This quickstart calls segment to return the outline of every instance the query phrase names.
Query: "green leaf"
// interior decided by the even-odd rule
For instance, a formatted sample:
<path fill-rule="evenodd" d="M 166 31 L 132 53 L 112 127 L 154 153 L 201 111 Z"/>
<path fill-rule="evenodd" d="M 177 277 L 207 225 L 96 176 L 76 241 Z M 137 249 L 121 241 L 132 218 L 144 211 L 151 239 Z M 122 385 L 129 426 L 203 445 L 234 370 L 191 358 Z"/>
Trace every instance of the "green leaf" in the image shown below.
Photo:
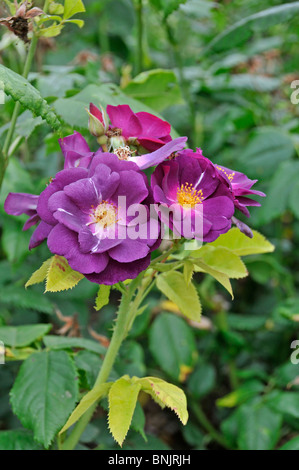
<path fill-rule="evenodd" d="M 4 214 L 4 221 L 1 241 L 3 249 L 6 255 L 8 260 L 13 263 L 19 262 L 27 256 L 29 252 L 28 247 L 31 234 L 27 232 L 22 231 L 23 223 L 22 221 L 12 217 Z"/>
<path fill-rule="evenodd" d="M 35 310 L 42 313 L 51 314 L 53 313 L 53 306 L 49 299 L 45 296 L 37 292 L 33 291 L 26 291 L 23 287 L 21 288 L 15 285 L 7 285 L 1 292 L 1 303 L 10 306 L 10 308 L 13 306 L 19 309 L 23 308 Z"/>
<path fill-rule="evenodd" d="M 84 277 L 82 274 L 72 270 L 68 264 L 67 260 L 63 257 L 56 255 L 52 259 L 49 267 L 46 282 L 46 288 L 45 292 L 56 292 L 70 289 L 77 285 L 80 280 Z"/>
<path fill-rule="evenodd" d="M 104 285 L 100 285 L 96 299 L 96 301 L 95 310 L 98 311 L 103 307 L 109 303 L 110 294 L 111 286 Z"/>
<path fill-rule="evenodd" d="M 264 388 L 263 384 L 257 380 L 253 380 L 245 383 L 237 389 L 233 391 L 224 397 L 220 398 L 216 401 L 217 406 L 222 407 L 231 408 L 243 403 L 244 403 L 259 394 Z"/>
<path fill-rule="evenodd" d="M 175 380 L 183 380 L 187 372 L 192 372 L 196 356 L 196 347 L 194 335 L 192 330 L 183 319 L 168 313 L 163 313 L 156 318 L 150 330 L 149 337 L 150 350 L 153 356 L 161 368 Z"/>
<path fill-rule="evenodd" d="M 31 431 L 19 429 L 21 430 L 0 431 L 0 450 L 42 450 L 42 448 L 39 444 L 34 441 Z"/>
<path fill-rule="evenodd" d="M 184 279 L 187 285 L 189 285 L 192 280 L 193 275 L 194 271 L 194 265 L 191 261 L 187 260 L 185 260 L 184 263 L 184 270 L 183 268 Z"/>
<path fill-rule="evenodd" d="M 204 272 L 211 275 L 213 277 L 231 294 L 232 298 L 234 297 L 233 294 L 232 288 L 229 277 L 227 275 L 212 268 L 202 261 L 200 260 L 195 260 L 197 261 L 193 261 L 195 269 L 195 271 L 200 272 Z"/>
<path fill-rule="evenodd" d="M 188 387 L 194 397 L 199 399 L 205 396 L 213 390 L 216 384 L 216 372 L 214 366 L 207 364 L 200 364 L 192 374 L 188 381 Z"/>
<path fill-rule="evenodd" d="M 280 432 L 282 421 L 282 416 L 279 414 L 272 411 L 268 406 L 259 404 L 255 405 L 243 405 L 239 410 L 238 446 L 240 450 L 273 450 L 280 436 Z"/>
<path fill-rule="evenodd" d="M 50 26 L 46 28 L 44 28 L 40 30 L 38 35 L 42 37 L 50 38 L 53 37 L 57 37 L 61 32 L 63 28 L 63 24 L 57 24 L 55 23 Z"/>
<path fill-rule="evenodd" d="M 259 31 L 264 33 L 266 29 L 276 24 L 280 24 L 285 21 L 287 21 L 295 17 L 297 12 L 299 11 L 299 2 L 295 2 L 293 3 L 288 3 L 272 7 L 249 16 L 239 21 L 214 38 L 207 49 L 207 51 L 213 50 L 218 51 L 222 51 L 236 47 L 249 40 L 253 34 Z"/>
<path fill-rule="evenodd" d="M 277 392 L 276 396 L 272 398 L 270 402 L 269 401 L 269 406 L 274 410 L 281 413 L 290 415 L 298 420 L 299 416 L 299 392 Z"/>
<path fill-rule="evenodd" d="M 82 0 L 65 0 L 64 7 L 64 13 L 63 17 L 64 19 L 68 19 L 75 15 L 75 14 L 84 12 L 86 11 L 83 3 Z"/>
<path fill-rule="evenodd" d="M 85 373 L 86 380 L 88 384 L 90 389 L 92 389 L 94 385 L 99 371 L 102 365 L 103 361 L 99 355 L 87 350 L 83 350 L 76 353 L 75 358 L 75 362 L 77 369 Z"/>
<path fill-rule="evenodd" d="M 137 382 L 132 382 L 129 378 L 122 377 L 112 385 L 109 391 L 109 414 L 108 418 L 109 424 L 109 428 L 114 438 L 121 447 L 130 427 L 134 413 L 138 397 L 139 392 L 141 388 L 141 384 Z"/>
<path fill-rule="evenodd" d="M 144 72 L 138 75 L 124 88 L 124 92 L 131 97 L 136 99 L 149 106 L 154 110 L 161 111 L 166 108 L 175 104 L 182 104 L 183 100 L 177 78 L 174 72 L 170 70 L 159 69 Z"/>
<path fill-rule="evenodd" d="M 0 340 L 3 341 L 6 346 L 17 347 L 23 347 L 27 346 L 31 344 L 35 341 L 40 339 L 48 333 L 52 328 L 52 324 L 33 324 L 35 325 L 15 326 L 10 326 L 0 327 Z"/>
<path fill-rule="evenodd" d="M 39 116 L 45 120 L 54 130 L 59 130 L 61 126 L 60 122 L 57 116 L 40 94 L 38 90 L 31 85 L 27 80 L 16 73 L 0 64 L 0 88 L 4 90 L 14 101 L 18 101 L 25 108 L 30 110 L 34 116 Z"/>
<path fill-rule="evenodd" d="M 64 432 L 77 421 L 78 421 L 83 414 L 95 403 L 103 397 L 106 396 L 112 383 L 105 383 L 96 387 L 86 394 L 82 399 L 70 416 L 66 423 L 61 430 L 60 433 L 61 434 Z"/>
<path fill-rule="evenodd" d="M 83 338 L 69 337 L 65 337 L 50 335 L 46 335 L 43 340 L 47 348 L 55 350 L 68 349 L 76 348 L 77 349 L 85 349 L 92 352 L 100 354 L 106 354 L 106 348 L 100 344 L 95 341 L 89 339 Z"/>
<path fill-rule="evenodd" d="M 168 299 L 175 303 L 183 314 L 188 318 L 195 321 L 200 321 L 201 315 L 201 306 L 196 288 L 192 283 L 188 284 L 186 282 L 183 274 L 175 271 L 170 271 L 160 274 L 157 278 L 157 287 Z"/>
<path fill-rule="evenodd" d="M 144 431 L 145 423 L 146 421 L 144 412 L 139 402 L 137 401 L 136 407 L 134 413 L 131 424 L 131 428 L 142 436 L 145 442 L 147 442 L 147 438 L 145 433 Z"/>
<path fill-rule="evenodd" d="M 141 384 L 142 390 L 152 396 L 156 400 L 172 410 L 177 415 L 181 422 L 185 425 L 188 419 L 187 403 L 185 394 L 181 389 L 174 385 L 168 383 L 161 379 L 154 377 L 147 377 L 142 379 L 139 379 L 138 383 Z"/>
<path fill-rule="evenodd" d="M 225 234 L 220 235 L 216 241 L 212 242 L 209 246 L 220 247 L 224 247 L 233 252 L 235 255 L 242 256 L 265 253 L 273 252 L 275 248 L 263 235 L 256 231 L 253 231 L 253 238 L 250 238 L 243 234 L 238 228 L 233 228 Z"/>
<path fill-rule="evenodd" d="M 271 176 L 276 170 L 279 164 L 284 161 L 288 160 L 293 156 L 295 151 L 293 142 L 290 136 L 286 133 L 276 128 L 265 128 L 258 131 L 250 141 L 249 144 L 242 153 L 240 158 L 240 162 L 243 163 L 248 175 L 254 178 L 263 178 Z"/>
<path fill-rule="evenodd" d="M 210 244 L 206 245 L 199 250 L 194 252 L 193 255 L 194 257 L 199 258 L 208 266 L 212 269 L 227 275 L 230 278 L 237 279 L 242 278 L 247 276 L 248 274 L 247 270 L 244 264 L 238 255 L 233 252 L 225 247 L 219 246 L 214 246 Z"/>
<path fill-rule="evenodd" d="M 25 288 L 35 284 L 42 283 L 46 278 L 53 259 L 55 257 L 51 257 L 43 263 L 41 267 L 36 271 L 35 271 L 25 285 Z"/>
<path fill-rule="evenodd" d="M 18 374 L 17 378 L 11 391 L 11 402 L 14 413 L 18 416 L 24 427 L 31 429 L 34 434 L 34 438 L 48 448 L 57 433 L 61 428 L 72 411 L 77 400 L 78 390 L 78 382 L 75 368 L 73 362 L 66 352 L 62 351 L 43 351 L 32 355 L 23 363 Z"/>
<path fill-rule="evenodd" d="M 298 182 L 297 175 L 299 171 L 299 161 L 288 161 L 282 163 L 278 168 L 271 182 L 269 191 L 268 191 L 266 199 L 259 211 L 258 216 L 259 223 L 267 223 L 284 213 L 289 207 L 297 214 L 297 210 L 294 210 L 294 195 L 296 195 Z"/>
<path fill-rule="evenodd" d="M 280 446 L 279 450 L 299 450 L 299 436 L 297 436 L 287 442 L 281 447 Z"/>
<path fill-rule="evenodd" d="M 72 23 L 77 25 L 80 29 L 84 26 L 85 22 L 82 20 L 76 19 L 72 19 L 74 20 L 65 20 L 64 23 Z"/>

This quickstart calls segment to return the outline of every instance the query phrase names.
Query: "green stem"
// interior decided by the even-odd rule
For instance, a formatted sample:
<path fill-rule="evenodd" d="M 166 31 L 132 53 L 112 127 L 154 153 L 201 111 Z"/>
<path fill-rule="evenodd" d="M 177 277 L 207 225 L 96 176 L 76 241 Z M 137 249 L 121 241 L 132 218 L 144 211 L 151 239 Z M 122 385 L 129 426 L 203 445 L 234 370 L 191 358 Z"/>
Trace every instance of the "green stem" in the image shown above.
<path fill-rule="evenodd" d="M 109 376 L 122 343 L 126 337 L 132 325 L 143 297 L 143 293 L 148 286 L 148 280 L 141 275 L 141 276 L 132 281 L 128 288 L 128 290 L 123 294 L 117 317 L 116 322 L 111 341 L 109 346 L 100 371 L 96 380 L 94 387 L 96 387 L 106 382 Z M 73 450 L 79 441 L 81 436 L 92 417 L 97 406 L 96 402 L 92 407 L 90 407 L 77 423 L 72 432 L 60 448 L 63 450 Z M 135 299 L 132 301 L 137 286 L 142 280 L 142 282 L 138 289 Z"/>
<path fill-rule="evenodd" d="M 204 413 L 201 407 L 198 402 L 192 401 L 191 401 L 190 405 L 195 416 L 203 428 L 207 431 L 214 441 L 215 441 L 219 444 L 226 449 L 230 449 L 230 447 L 225 438 L 217 431 Z"/>
<path fill-rule="evenodd" d="M 0 191 L 2 186 L 4 177 L 9 161 L 10 156 L 9 151 L 15 130 L 17 120 L 21 107 L 19 101 L 15 105 L 8 132 L 2 150 L 2 157 L 0 165 Z M 38 41 L 38 37 L 34 34 L 33 34 L 24 67 L 22 76 L 27 79 L 30 71 L 35 54 L 37 46 Z M 46 13 L 48 9 L 49 3 L 50 0 L 46 0 L 44 6 L 43 11 Z"/>
<path fill-rule="evenodd" d="M 143 31 L 144 27 L 143 20 L 143 0 L 137 0 L 136 8 L 137 24 L 137 44 L 136 65 L 136 70 L 137 74 L 143 71 L 143 55 L 144 54 L 143 47 Z"/>

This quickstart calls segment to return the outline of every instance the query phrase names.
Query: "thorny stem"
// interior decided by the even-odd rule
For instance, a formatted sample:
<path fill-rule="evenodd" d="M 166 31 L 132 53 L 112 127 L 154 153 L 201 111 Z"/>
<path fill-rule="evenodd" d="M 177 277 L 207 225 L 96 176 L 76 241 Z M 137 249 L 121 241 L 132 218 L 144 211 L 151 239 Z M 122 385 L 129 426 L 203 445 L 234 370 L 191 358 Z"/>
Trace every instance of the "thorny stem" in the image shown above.
<path fill-rule="evenodd" d="M 96 381 L 94 387 L 97 387 L 107 381 L 122 343 L 126 337 L 132 326 L 137 314 L 141 303 L 144 297 L 144 291 L 148 288 L 152 278 L 142 274 L 132 281 L 123 295 L 119 309 L 111 341 Z M 88 409 L 78 422 L 69 436 L 61 446 L 61 450 L 73 450 L 79 441 L 81 436 L 92 417 L 97 406 L 97 402 L 93 406 Z M 138 288 L 134 301 L 133 298 L 135 294 L 136 288 Z"/>
<path fill-rule="evenodd" d="M 10 154 L 9 153 L 10 148 L 16 125 L 17 120 L 21 107 L 19 102 L 17 102 L 14 107 L 9 129 L 2 149 L 2 156 L 0 164 L 0 191 L 1 189 L 4 177 L 9 161 Z M 25 63 L 23 72 L 22 76 L 27 79 L 30 71 L 35 54 L 38 42 L 38 38 L 35 33 L 33 35 Z M 47 12 L 50 0 L 46 0 L 43 9 L 44 13 Z"/>

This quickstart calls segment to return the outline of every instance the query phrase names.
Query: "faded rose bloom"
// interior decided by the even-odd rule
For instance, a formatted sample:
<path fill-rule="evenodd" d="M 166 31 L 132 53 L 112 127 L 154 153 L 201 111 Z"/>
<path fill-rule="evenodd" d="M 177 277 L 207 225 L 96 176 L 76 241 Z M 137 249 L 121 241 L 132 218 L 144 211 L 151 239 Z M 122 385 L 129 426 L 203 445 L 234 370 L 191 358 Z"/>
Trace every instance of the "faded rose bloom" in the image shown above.
<path fill-rule="evenodd" d="M 134 278 L 150 264 L 151 251 L 159 244 L 159 229 L 157 238 L 151 239 L 149 227 L 149 205 L 151 201 L 151 192 L 144 174 L 139 171 L 137 166 L 131 162 L 121 161 L 113 154 L 101 153 L 94 156 L 88 169 L 80 167 L 65 169 L 58 173 L 52 182 L 39 197 L 37 211 L 42 221 L 53 227 L 48 236 L 48 247 L 52 253 L 65 257 L 73 269 L 82 273 L 88 280 L 101 284 L 114 284 L 120 281 Z M 122 205 L 133 208 L 134 214 L 130 215 Z M 141 211 L 143 209 L 142 217 L 137 220 L 135 212 Z M 125 197 L 125 201 L 119 206 L 119 197 Z M 135 237 L 138 224 L 138 233 L 142 232 L 142 237 Z"/>
<path fill-rule="evenodd" d="M 206 242 L 214 241 L 219 235 L 228 231 L 231 227 L 231 219 L 234 213 L 233 197 L 229 185 L 219 174 L 213 164 L 199 153 L 195 153 L 191 150 L 184 150 L 174 159 L 160 164 L 153 173 L 151 183 L 155 202 L 161 206 L 159 212 L 162 222 L 167 224 L 176 233 L 188 238 L 194 238 Z M 190 230 L 185 228 L 190 224 Z M 171 208 L 170 213 L 167 211 Z"/>
<path fill-rule="evenodd" d="M 91 133 L 98 138 L 98 142 L 109 150 L 117 155 L 119 159 L 124 160 L 133 161 L 138 165 L 140 169 L 145 169 L 158 164 L 163 161 L 174 153 L 183 149 L 188 138 L 183 137 L 172 140 L 170 135 L 171 127 L 169 123 L 149 113 L 144 112 L 134 113 L 128 105 L 111 106 L 107 106 L 107 113 L 102 109 L 98 109 L 95 105 L 90 104 L 89 116 L 90 114 L 89 126 Z M 144 155 L 144 149 L 152 152 Z"/>

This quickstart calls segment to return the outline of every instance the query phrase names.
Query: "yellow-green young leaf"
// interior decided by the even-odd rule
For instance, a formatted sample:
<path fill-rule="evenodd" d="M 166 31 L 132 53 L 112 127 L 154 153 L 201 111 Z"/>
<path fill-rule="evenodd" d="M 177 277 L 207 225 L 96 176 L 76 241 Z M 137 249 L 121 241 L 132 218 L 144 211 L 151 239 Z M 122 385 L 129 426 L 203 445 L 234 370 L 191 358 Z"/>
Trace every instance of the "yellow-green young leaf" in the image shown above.
<path fill-rule="evenodd" d="M 121 446 L 126 436 L 131 424 L 137 401 L 139 392 L 141 388 L 141 384 L 132 380 L 127 377 L 122 377 L 113 384 L 110 389 L 108 398 L 109 400 L 109 413 L 108 418 L 109 424 L 109 428 L 116 442 Z"/>
<path fill-rule="evenodd" d="M 237 256 L 242 256 L 254 254 L 260 254 L 264 253 L 273 252 L 275 248 L 263 235 L 256 231 L 253 231 L 253 238 L 250 238 L 243 234 L 238 228 L 233 228 L 226 233 L 227 234 L 222 234 L 218 239 L 210 244 L 210 246 L 218 247 L 220 246 L 225 247 L 230 250 L 234 252 Z"/>
<path fill-rule="evenodd" d="M 45 292 L 56 292 L 70 289 L 74 287 L 84 277 L 82 274 L 72 270 L 68 264 L 67 260 L 63 257 L 56 255 L 51 259 L 51 262 L 48 271 L 46 283 L 46 288 Z"/>
<path fill-rule="evenodd" d="M 138 381 L 143 391 L 149 394 L 160 402 L 165 406 L 169 408 L 175 412 L 179 418 L 181 422 L 185 425 L 188 419 L 187 403 L 185 394 L 181 389 L 174 385 L 168 383 L 161 379 L 153 377 L 147 377 L 141 379 Z"/>
<path fill-rule="evenodd" d="M 182 273 L 174 271 L 163 273 L 157 277 L 157 287 L 166 297 L 177 305 L 180 310 L 187 318 L 195 321 L 199 321 L 201 316 L 201 306 L 197 292 L 192 282 L 188 285 Z"/>
<path fill-rule="evenodd" d="M 81 29 L 84 25 L 85 24 L 83 20 L 75 19 L 73 20 L 65 20 L 64 23 L 71 23 L 75 24 Z"/>
<path fill-rule="evenodd" d="M 104 383 L 94 388 L 84 396 L 80 402 L 72 413 L 68 420 L 62 429 L 61 428 L 60 434 L 64 432 L 77 421 L 78 421 L 85 412 L 96 402 L 107 395 L 110 387 L 111 387 L 112 383 Z"/>
<path fill-rule="evenodd" d="M 38 32 L 39 36 L 42 36 L 48 38 L 54 37 L 58 36 L 61 32 L 63 28 L 63 25 L 54 23 L 49 27 L 41 29 L 39 33 Z"/>
<path fill-rule="evenodd" d="M 64 14 L 63 18 L 66 19 L 68 19 L 78 13 L 84 12 L 86 11 L 83 3 L 82 0 L 65 0 L 64 9 Z"/>
<path fill-rule="evenodd" d="M 199 259 L 195 261 L 194 262 L 195 271 L 200 272 L 204 272 L 209 274 L 213 277 L 229 292 L 233 299 L 234 297 L 229 277 L 225 274 L 213 269 L 205 263 Z"/>
<path fill-rule="evenodd" d="M 109 301 L 111 286 L 101 285 L 99 288 L 96 300 L 95 310 L 98 311 L 103 307 L 109 303 Z"/>
<path fill-rule="evenodd" d="M 196 252 L 195 256 L 201 260 L 210 267 L 215 270 L 225 274 L 230 278 L 237 279 L 242 278 L 247 276 L 248 274 L 247 270 L 243 262 L 240 257 L 228 249 L 220 246 L 216 247 L 210 245 L 206 245 Z"/>
<path fill-rule="evenodd" d="M 43 263 L 41 267 L 36 271 L 35 271 L 25 285 L 26 288 L 32 285 L 36 284 L 41 283 L 46 279 L 49 268 L 54 257 L 51 257 Z"/>
<path fill-rule="evenodd" d="M 188 260 L 185 260 L 184 263 L 184 267 L 183 272 L 185 281 L 188 286 L 192 280 L 193 275 L 194 271 L 194 266 L 192 262 Z"/>

